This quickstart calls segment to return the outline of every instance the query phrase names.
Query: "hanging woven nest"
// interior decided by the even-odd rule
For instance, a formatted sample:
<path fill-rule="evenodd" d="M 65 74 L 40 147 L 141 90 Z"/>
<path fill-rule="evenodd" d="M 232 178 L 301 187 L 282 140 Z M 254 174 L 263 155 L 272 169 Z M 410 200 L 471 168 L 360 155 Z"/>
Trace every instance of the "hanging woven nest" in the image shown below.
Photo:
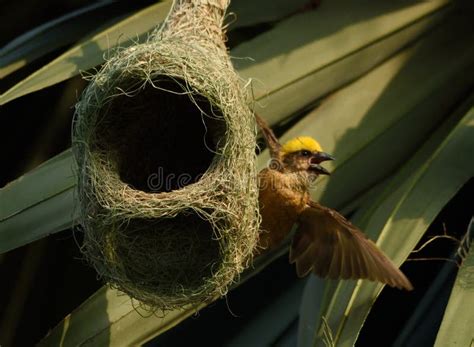
<path fill-rule="evenodd" d="M 256 136 L 254 118 L 249 108 L 249 98 L 231 64 L 224 42 L 225 36 L 222 30 L 223 18 L 228 0 L 188 1 L 175 1 L 166 22 L 153 33 L 147 42 L 117 52 L 91 80 L 77 105 L 73 131 L 73 152 L 78 165 L 79 222 L 84 230 L 83 253 L 96 270 L 109 284 L 152 307 L 167 310 L 198 302 L 208 301 L 226 293 L 229 286 L 249 263 L 256 245 L 259 221 L 256 178 L 255 155 Z"/>

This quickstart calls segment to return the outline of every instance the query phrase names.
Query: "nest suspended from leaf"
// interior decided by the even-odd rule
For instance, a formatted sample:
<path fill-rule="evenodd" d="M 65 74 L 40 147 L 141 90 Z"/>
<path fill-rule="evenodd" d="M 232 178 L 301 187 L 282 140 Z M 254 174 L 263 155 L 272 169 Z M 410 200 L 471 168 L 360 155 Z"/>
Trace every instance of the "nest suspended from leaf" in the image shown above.
<path fill-rule="evenodd" d="M 77 105 L 73 131 L 73 152 L 78 165 L 79 222 L 84 228 L 83 253 L 101 276 L 114 287 L 152 307 L 167 310 L 198 302 L 208 301 L 225 294 L 229 286 L 250 262 L 257 242 L 259 221 L 255 158 L 256 139 L 254 118 L 249 108 L 249 97 L 231 64 L 224 43 L 224 34 L 221 28 L 227 1 L 176 1 L 164 24 L 153 33 L 147 42 L 118 51 L 91 80 Z"/>

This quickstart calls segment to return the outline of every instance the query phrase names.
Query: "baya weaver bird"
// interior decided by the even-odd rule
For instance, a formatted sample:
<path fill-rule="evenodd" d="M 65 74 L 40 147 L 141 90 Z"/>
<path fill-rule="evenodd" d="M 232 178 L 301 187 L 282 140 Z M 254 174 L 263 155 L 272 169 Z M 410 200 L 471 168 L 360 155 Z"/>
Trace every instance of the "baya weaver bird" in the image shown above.
<path fill-rule="evenodd" d="M 270 152 L 272 164 L 259 173 L 259 206 L 262 219 L 258 244 L 260 252 L 277 248 L 291 231 L 293 225 L 297 223 L 297 229 L 292 239 L 289 257 L 290 263 L 295 263 L 297 275 L 302 278 L 311 272 L 320 277 L 334 279 L 367 279 L 381 282 L 390 286 L 408 290 L 414 289 L 410 282 L 382 251 L 357 228 L 336 211 L 311 200 L 309 189 L 311 183 L 320 175 L 329 175 L 328 171 L 320 165 L 322 162 L 335 159 L 330 155 L 323 152 L 319 143 L 311 137 L 298 137 L 281 145 L 272 131 L 264 120 L 256 114 L 257 121 Z"/>

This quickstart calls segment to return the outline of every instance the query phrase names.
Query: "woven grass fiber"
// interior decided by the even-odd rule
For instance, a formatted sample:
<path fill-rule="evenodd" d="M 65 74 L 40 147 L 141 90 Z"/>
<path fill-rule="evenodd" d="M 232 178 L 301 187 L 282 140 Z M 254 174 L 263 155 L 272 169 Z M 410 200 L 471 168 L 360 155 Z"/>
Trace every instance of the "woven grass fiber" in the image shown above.
<path fill-rule="evenodd" d="M 165 310 L 178 308 L 188 304 L 206 302 L 224 294 L 251 260 L 257 242 L 259 219 L 255 156 L 256 136 L 255 121 L 249 107 L 251 100 L 248 92 L 232 67 L 225 44 L 225 34 L 222 28 L 228 0 L 184 1 L 175 1 L 165 23 L 153 32 L 147 42 L 117 51 L 91 80 L 77 105 L 73 128 L 73 150 L 78 168 L 78 203 L 80 223 L 84 232 L 83 253 L 102 278 L 111 285 L 150 307 Z"/>

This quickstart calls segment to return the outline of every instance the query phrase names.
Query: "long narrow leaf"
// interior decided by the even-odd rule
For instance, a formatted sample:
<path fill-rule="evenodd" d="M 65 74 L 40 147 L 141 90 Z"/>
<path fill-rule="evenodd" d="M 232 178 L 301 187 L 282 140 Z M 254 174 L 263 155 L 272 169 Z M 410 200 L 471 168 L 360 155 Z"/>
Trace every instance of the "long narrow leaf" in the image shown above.
<path fill-rule="evenodd" d="M 138 344 L 136 338 L 150 335 L 151 327 L 160 326 L 163 331 L 173 327 L 185 318 L 206 305 L 198 306 L 180 311 L 174 311 L 164 316 L 150 313 L 139 308 L 137 302 L 133 302 L 129 297 L 115 290 L 103 287 L 62 321 L 39 345 L 44 346 L 52 345 L 57 346 L 106 346 L 111 345 L 130 346 Z M 128 326 L 133 329 L 133 334 L 121 334 L 122 326 Z M 189 311 L 188 315 L 183 316 L 183 312 Z"/>
<path fill-rule="evenodd" d="M 470 240 L 469 251 L 460 268 L 441 324 L 435 343 L 435 347 L 456 346 L 472 346 L 474 339 L 474 331 L 472 323 L 474 322 L 474 311 L 471 304 L 474 303 L 474 240 Z M 468 232 L 471 236 L 474 235 L 474 220 L 471 220 L 470 227 Z"/>
<path fill-rule="evenodd" d="M 95 300 L 102 301 L 102 305 L 97 312 L 94 310 L 87 315 L 83 316 L 78 316 L 77 313 L 73 313 L 69 319 L 69 322 L 76 321 L 75 329 L 71 330 L 72 325 L 66 322 L 55 329 L 50 336 L 56 336 L 56 338 L 49 338 L 45 343 L 54 344 L 62 340 L 56 340 L 57 337 L 61 338 L 70 335 L 72 339 L 76 331 L 79 334 L 77 327 L 86 323 L 81 321 L 84 319 L 92 319 L 89 317 L 94 317 L 94 320 L 97 319 L 95 326 L 101 326 L 100 334 L 109 340 L 113 334 L 119 340 L 121 335 L 123 339 L 130 330 L 128 329 L 133 329 L 137 324 L 141 326 L 140 321 L 137 317 L 133 318 L 129 321 L 120 320 L 120 317 L 134 317 L 128 315 L 133 313 L 131 307 L 126 308 L 128 313 L 114 311 L 114 308 L 123 306 L 124 304 L 120 302 L 120 297 L 111 295 L 108 299 L 104 299 L 105 291 L 96 295 Z M 156 333 L 156 331 L 160 332 L 170 326 L 168 322 L 177 320 L 173 317 L 179 316 L 179 319 L 183 319 L 191 314 L 196 308 L 190 308 L 189 310 L 182 312 L 173 312 L 166 316 L 162 321 L 158 322 L 155 321 L 154 325 L 136 335 L 137 340 L 143 338 L 142 342 Z M 391 29 L 397 31 L 394 33 L 390 31 L 382 32 L 386 35 L 393 33 L 393 35 L 400 35 L 401 32 L 409 32 L 413 36 L 407 35 L 398 43 L 402 45 L 417 36 L 423 31 L 418 27 L 419 31 L 409 31 L 414 27 L 406 27 L 409 24 L 405 23 L 403 27 L 391 26 L 389 25 Z M 293 84 L 298 84 L 298 88 L 301 88 L 302 85 L 297 83 L 301 80 L 295 79 L 291 79 L 283 86 L 275 84 L 275 88 L 279 88 L 282 90 L 286 88 L 292 88 Z M 83 332 L 88 336 L 81 335 L 81 341 L 94 341 L 97 331 L 94 329 L 88 333 L 87 331 Z M 80 308 L 81 312 L 86 312 L 92 307 L 96 307 L 90 301 L 87 302 Z M 340 123 L 341 128 L 335 127 L 332 131 L 337 135 L 343 128 L 343 131 L 348 129 L 348 124 Z M 396 48 L 394 47 L 400 48 L 400 46 L 395 45 L 392 40 L 389 48 L 384 54 L 390 54 Z M 379 15 L 387 21 L 378 21 L 377 24 L 385 24 L 392 23 L 389 16 Z M 274 61 L 271 67 L 275 73 L 281 71 L 278 67 L 279 65 L 279 61 Z M 360 53 L 360 49 L 355 51 L 349 51 L 348 54 L 355 56 Z M 304 15 L 298 16 L 303 23 L 306 19 L 307 21 L 306 14 L 302 14 Z M 303 89 L 296 89 L 292 89 L 292 93 L 302 92 Z M 382 37 L 378 37 L 376 44 L 383 42 Z M 352 37 L 351 36 L 352 31 L 348 30 L 346 38 Z M 287 101 L 281 99 L 280 104 L 282 105 Z M 110 312 L 105 317 L 102 313 L 104 312 Z M 390 35 L 386 40 L 390 40 L 394 36 Z M 374 59 L 371 63 L 375 63 L 378 59 Z M 318 71 L 324 68 L 324 66 L 318 68 Z M 421 15 L 415 19 L 419 19 L 423 16 Z M 304 104 L 304 103 L 299 105 L 300 109 Z M 415 6 L 414 8 L 418 10 L 420 8 Z M 380 30 L 378 34 L 382 34 Z M 91 325 L 93 325 L 93 321 L 91 321 Z M 416 25 L 420 23 L 417 21 Z M 80 317 L 87 317 L 81 319 Z"/>
<path fill-rule="evenodd" d="M 162 22 L 168 12 L 171 5 L 172 0 L 166 0 L 149 7 L 100 32 L 69 50 L 8 90 L 0 96 L 0 105 L 4 104 L 21 96 L 47 87 L 63 81 L 100 64 L 104 61 L 104 55 L 116 46 L 125 47 L 136 41 L 143 41 L 151 30 Z M 70 23 L 65 23 L 66 28 L 52 27 L 47 34 L 32 38 L 31 42 L 21 41 L 20 47 L 15 43 L 6 47 L 4 52 L 5 56 L 0 61 L 0 66 L 7 65 L 0 70 L 0 78 L 22 66 L 35 57 L 46 52 L 45 47 L 39 52 L 36 48 L 41 42 L 45 42 L 48 50 L 54 49 L 63 42 L 80 33 L 74 32 L 80 28 L 77 22 L 73 27 Z M 269 20 L 277 20 L 290 14 L 302 5 L 302 0 L 295 1 L 289 5 L 285 5 L 284 0 L 279 0 L 274 3 L 268 0 L 262 1 L 260 5 L 268 10 L 259 12 L 249 10 L 254 6 L 254 2 L 247 0 L 232 4 L 229 10 L 237 15 L 239 19 L 229 27 L 233 29 L 247 25 L 253 25 Z M 103 21 L 85 16 L 85 24 L 92 22 L 96 25 Z M 38 30 L 28 35 L 28 39 L 35 34 L 39 34 L 46 28 L 38 28 Z M 54 39 L 57 31 L 61 32 L 60 39 Z M 67 34 L 64 30 L 71 27 L 72 33 Z M 53 25 L 58 24 L 59 19 L 50 23 Z M 64 19 L 69 19 L 70 14 Z"/>
<path fill-rule="evenodd" d="M 261 64 L 262 52 L 267 52 L 266 58 L 271 58 L 269 62 L 272 67 L 277 63 L 280 71 L 291 71 L 296 66 L 303 66 L 307 64 L 297 59 L 307 55 L 302 52 L 311 49 L 313 54 L 328 51 L 302 70 L 298 68 L 293 72 L 297 77 L 288 81 L 283 76 L 276 81 L 279 89 L 288 83 L 298 81 L 305 76 L 314 82 L 315 76 L 309 75 L 304 70 L 314 71 L 320 69 L 332 61 L 338 60 L 383 37 L 399 30 L 445 6 L 448 0 L 439 0 L 414 5 L 409 2 L 402 2 L 389 6 L 381 4 L 372 7 L 371 20 L 361 21 L 346 31 L 339 28 L 361 20 L 364 6 L 345 0 L 317 11 L 304 13 L 289 19 L 261 38 L 250 42 L 249 47 L 244 44 L 233 52 L 233 56 L 244 57 L 255 56 Z M 17 84 L 0 96 L 0 106 L 19 97 L 63 81 L 95 66 L 103 62 L 103 55 L 118 44 L 124 46 L 131 43 L 129 39 L 137 39 L 163 20 L 170 6 L 170 0 L 147 8 L 119 23 L 70 50 Z M 386 57 L 386 50 L 392 53 L 435 23 L 437 19 L 430 17 L 388 43 L 381 49 L 377 49 L 377 55 L 367 52 L 356 61 L 352 59 L 345 63 L 343 76 L 338 76 L 337 81 L 343 77 L 345 82 L 355 77 Z M 260 79 L 273 76 L 273 73 L 267 73 L 262 76 L 258 74 L 259 69 L 252 68 L 254 64 L 245 63 L 241 68 L 243 76 Z M 291 56 L 298 64 L 288 65 L 291 69 L 281 65 L 287 51 L 295 49 L 295 43 L 301 47 L 298 54 Z M 316 46 L 305 47 L 307 43 L 319 39 L 322 43 Z M 336 33 L 327 32 L 325 27 L 319 25 L 322 20 Z M 336 50 L 331 49 L 330 41 L 334 41 L 336 47 L 343 47 Z M 347 72 L 347 64 L 353 64 L 356 68 Z M 351 16 L 338 16 L 342 10 Z M 328 86 L 333 88 L 341 83 L 333 82 Z M 277 54 L 283 47 L 287 50 L 280 52 L 280 58 Z M 311 23 L 314 28 L 310 30 L 307 23 Z M 265 84 L 275 82 L 263 80 Z M 332 20 L 325 20 L 329 15 Z M 266 92 L 259 90 L 260 95 Z M 394 12 L 387 15 L 390 10 Z"/>
<path fill-rule="evenodd" d="M 248 323 L 240 330 L 238 335 L 226 343 L 226 347 L 253 346 L 257 344 L 261 346 L 274 346 L 280 335 L 290 324 L 298 318 L 298 306 L 293 303 L 298 302 L 303 292 L 304 282 L 300 280 L 295 282 L 288 290 L 281 294 L 278 298 L 267 305 L 257 316 L 250 318 Z"/>
<path fill-rule="evenodd" d="M 74 219 L 73 213 L 73 190 L 76 180 L 73 170 L 73 161 L 70 151 L 68 150 L 41 165 L 32 172 L 25 175 L 0 190 L 0 253 L 31 242 L 48 235 L 71 227 Z"/>
<path fill-rule="evenodd" d="M 370 2 L 364 3 L 342 0 L 323 3 L 316 11 L 303 13 L 284 21 L 273 29 L 243 44 L 232 51 L 232 55 L 238 57 L 251 57 L 254 61 L 242 59 L 234 61 L 242 77 L 254 79 L 254 93 L 257 99 L 264 98 L 256 104 L 256 110 L 264 116 L 271 125 L 331 91 L 352 80 L 369 70 L 434 25 L 446 14 L 446 10 L 438 10 L 446 6 L 447 1 L 436 1 L 416 3 L 410 2 Z"/>
<path fill-rule="evenodd" d="M 437 147 L 435 151 L 426 160 L 419 169 L 402 182 L 395 175 L 394 180 L 400 184 L 390 186 L 391 190 L 382 196 L 375 211 L 369 208 L 369 214 L 360 214 L 354 218 L 354 222 L 362 227 L 372 238 L 377 239 L 377 243 L 398 265 L 404 260 L 415 246 L 437 214 L 454 195 L 463 184 L 474 175 L 474 168 L 466 158 L 472 157 L 474 145 L 474 108 L 471 109 L 459 123 Z M 336 287 L 328 285 L 329 297 L 328 304 L 321 315 L 327 317 L 330 327 L 335 334 L 339 346 L 352 346 L 372 305 L 383 286 L 361 280 L 357 284 L 352 281 L 338 282 Z M 411 161 L 418 162 L 418 157 L 426 153 L 422 148 Z M 323 345 L 321 333 L 319 331 L 317 345 Z M 429 141 L 427 146 L 431 147 L 435 141 Z M 405 174 L 402 169 L 401 175 Z"/>
<path fill-rule="evenodd" d="M 104 1 L 86 6 L 60 17 L 50 21 L 18 37 L 0 50 L 0 78 L 3 78 L 9 74 L 37 59 L 67 44 L 73 43 L 88 33 L 95 29 L 102 23 L 117 20 L 117 17 L 133 10 L 134 6 L 129 4 L 117 3 L 110 1 Z"/>
<path fill-rule="evenodd" d="M 140 35 L 144 35 L 154 26 L 162 22 L 166 16 L 171 6 L 171 0 L 167 0 L 153 5 L 137 13 L 114 25 L 106 30 L 99 33 L 90 39 L 72 48 L 54 60 L 32 74 L 8 90 L 0 96 L 0 105 L 4 104 L 10 101 L 27 94 L 47 87 L 63 81 L 93 67 L 102 63 L 104 58 L 104 54 L 117 45 L 125 46 L 130 44 L 132 39 L 136 40 Z"/>
<path fill-rule="evenodd" d="M 290 16 L 300 10 L 308 3 L 307 0 L 295 0 L 291 1 L 283 0 L 262 0 L 258 1 L 258 5 L 254 0 L 240 0 L 236 1 L 231 1 L 228 11 L 231 17 L 235 16 L 235 19 L 231 21 L 229 28 L 233 29 L 237 27 L 245 27 L 257 25 L 263 23 L 270 23 L 278 21 Z"/>
<path fill-rule="evenodd" d="M 434 152 L 448 135 L 467 111 L 474 103 L 474 94 L 472 94 L 458 109 L 430 138 L 416 154 L 391 178 L 373 188 L 366 195 L 371 197 L 363 202 L 362 206 L 353 217 L 353 221 L 367 231 L 373 240 L 377 238 L 377 233 L 381 230 L 393 211 L 393 207 L 403 196 L 406 189 L 406 185 L 410 183 L 409 178 L 415 175 L 422 165 L 430 159 Z M 354 289 L 355 283 L 349 282 L 322 281 L 313 277 L 307 287 L 313 286 L 326 287 L 325 295 L 315 297 L 308 289 L 304 291 L 308 293 L 301 307 L 301 320 L 299 340 L 299 346 L 313 346 L 313 340 L 317 333 L 319 346 L 324 338 L 322 331 L 322 317 L 328 317 L 329 312 L 344 312 Z M 336 319 L 336 323 L 331 324 L 336 334 L 337 324 L 342 323 Z M 370 220 L 372 227 L 368 230 L 367 225 Z M 357 328 L 352 332 L 355 337 L 358 332 Z M 393 252 L 392 248 L 387 248 L 388 253 Z M 310 304 L 317 301 L 317 307 Z"/>
<path fill-rule="evenodd" d="M 330 177 L 321 177 L 313 194 L 313 198 L 333 207 L 343 206 L 389 174 L 419 146 L 452 108 L 469 90 L 474 80 L 473 73 L 465 73 L 474 69 L 474 48 L 470 43 L 473 38 L 469 16 L 462 16 L 456 14 L 424 37 L 414 45 L 404 50 L 350 85 L 335 93 L 284 135 L 282 141 L 301 135 L 314 136 L 322 145 L 324 150 L 336 157 L 336 161 L 326 165 L 332 172 Z M 266 152 L 259 160 L 266 162 L 269 156 Z M 457 64 L 449 64 L 455 60 Z"/>
<path fill-rule="evenodd" d="M 79 307 L 69 315 L 41 341 L 40 346 L 66 346 L 89 345 L 93 346 L 114 345 L 124 346 L 135 345 L 140 345 L 152 338 L 168 330 L 206 306 L 206 303 L 168 312 L 164 315 L 160 313 L 152 313 L 141 308 L 138 302 L 131 299 L 126 295 L 115 290 L 104 286 L 94 294 Z M 235 287 L 245 282 L 260 272 L 271 262 L 286 252 L 287 246 L 264 254 L 256 259 L 252 267 L 243 272 L 238 283 L 234 284 Z"/>
<path fill-rule="evenodd" d="M 15 193 L 21 201 L 18 203 L 10 198 L 1 199 L 2 193 L 0 189 L 0 198 L 3 202 L 4 206 L 8 205 L 10 212 L 4 211 L 0 204 L 0 253 L 1 253 L 52 233 L 58 231 L 58 225 L 53 225 L 51 229 L 47 229 L 48 223 L 55 223 L 49 219 L 44 221 L 41 217 L 42 211 L 51 211 L 48 216 L 55 211 L 58 216 L 64 216 L 64 211 L 72 210 L 73 205 L 71 199 L 63 200 L 52 199 L 53 196 L 66 185 L 71 187 L 69 179 L 72 175 L 71 170 L 71 160 L 65 156 L 59 157 L 64 176 L 59 176 L 52 180 L 47 176 L 41 175 L 36 176 L 36 170 L 31 174 L 38 188 L 43 190 L 42 196 L 27 194 L 23 194 L 23 179 L 21 178 L 11 184 L 10 190 L 15 187 Z M 312 90 L 298 80 L 295 75 L 285 72 L 280 69 L 277 60 L 272 63 L 255 63 L 256 67 L 261 66 L 257 71 L 262 71 L 269 76 L 272 70 L 274 75 L 284 74 L 288 80 L 283 87 L 279 85 L 272 85 L 270 91 L 280 91 L 272 94 L 272 103 L 283 109 L 287 106 L 287 100 L 283 99 L 278 99 L 278 94 L 287 91 L 294 94 L 293 99 L 302 96 L 306 98 L 317 97 L 321 91 L 319 88 L 315 96 Z M 379 49 L 383 46 L 382 42 L 389 41 L 390 43 L 385 49 L 378 52 L 378 57 L 390 54 L 392 50 L 404 44 L 408 38 L 414 39 L 420 32 L 419 23 L 426 22 L 432 23 L 433 18 L 430 17 L 412 25 L 418 28 L 417 31 L 410 27 L 400 31 L 375 45 Z M 394 74 L 406 58 L 399 58 L 399 61 L 380 73 L 382 81 L 372 86 L 372 80 L 366 82 L 362 87 L 368 90 L 375 89 L 369 97 L 368 102 L 372 102 L 374 96 L 378 95 L 384 87 L 384 73 L 388 73 L 390 76 Z M 247 45 L 248 52 L 239 47 L 239 52 L 249 55 L 257 48 L 260 41 L 256 41 L 251 45 Z M 327 125 L 317 122 L 314 123 L 313 129 L 325 129 L 336 126 L 334 123 Z M 329 133 L 324 131 L 320 131 L 321 135 L 315 134 L 328 148 L 332 150 L 331 146 L 326 138 L 321 136 Z M 387 26 L 394 30 L 394 24 L 390 18 L 385 18 L 384 26 Z M 308 30 L 304 26 L 297 30 L 293 30 L 294 35 L 302 34 Z M 309 47 L 305 54 L 310 58 L 314 51 L 314 47 Z M 352 63 L 351 70 L 357 70 L 358 57 Z M 262 113 L 265 117 L 275 119 L 268 114 L 268 109 L 263 109 Z M 17 219 L 23 221 L 22 228 L 15 227 Z M 28 212 L 33 216 L 39 217 L 36 219 L 26 218 L 24 214 Z M 69 218 L 69 224 L 73 224 L 72 211 L 65 218 Z M 280 32 L 278 30 L 274 32 L 273 41 L 277 39 Z M 279 119 L 290 115 L 279 111 Z M 351 105 L 350 111 L 344 116 L 357 116 L 352 113 L 353 109 Z M 346 40 L 354 33 L 349 30 L 346 34 Z M 337 67 L 342 70 L 346 68 L 346 64 Z M 261 96 L 257 101 L 261 101 L 265 100 L 265 96 Z M 343 162 L 344 158 L 339 156 L 338 163 Z M 328 74 L 323 68 L 318 73 Z M 302 24 L 305 22 L 304 17 L 299 16 Z M 353 54 L 355 56 L 362 54 L 360 51 Z M 323 117 L 317 116 L 321 120 L 326 119 L 326 116 Z M 356 106 L 360 106 L 360 102 L 356 100 Z M 56 170 L 56 166 L 51 166 L 51 170 Z M 312 122 L 313 116 L 309 116 L 309 121 Z M 400 41 L 395 40 L 394 37 L 400 38 L 402 34 Z M 331 71 L 334 71 L 335 66 L 331 66 Z M 67 194 L 72 197 L 72 191 Z M 454 67 L 461 67 L 457 63 Z M 300 103 L 299 108 L 305 105 Z M 320 39 L 325 42 L 325 37 Z M 280 76 L 279 81 L 284 81 Z M 357 24 L 355 30 L 359 30 Z M 377 63 L 373 59 L 372 64 Z M 461 84 L 456 88 L 462 88 Z M 329 115 L 333 111 L 326 113 Z M 69 225 L 62 223 L 59 225 Z M 12 237 L 13 233 L 17 237 Z M 348 121 L 347 125 L 352 124 Z M 351 95 L 352 91 L 347 93 Z M 344 82 L 343 78 L 340 83 Z M 277 45 L 276 41 L 273 45 Z M 35 211 L 27 211 L 31 209 Z"/>

